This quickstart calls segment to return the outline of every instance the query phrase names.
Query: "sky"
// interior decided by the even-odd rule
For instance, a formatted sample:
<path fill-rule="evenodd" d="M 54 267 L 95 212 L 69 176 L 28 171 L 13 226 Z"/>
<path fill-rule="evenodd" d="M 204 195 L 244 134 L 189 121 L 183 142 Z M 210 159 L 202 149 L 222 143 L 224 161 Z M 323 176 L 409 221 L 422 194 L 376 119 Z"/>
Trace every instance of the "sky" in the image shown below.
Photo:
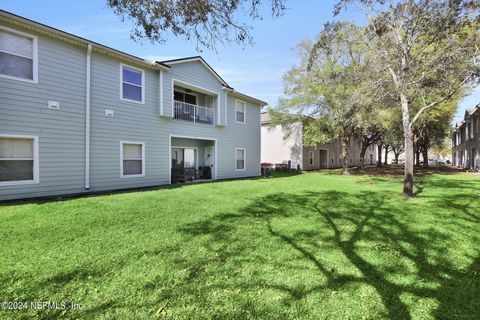
<path fill-rule="evenodd" d="M 217 52 L 206 49 L 201 52 L 196 51 L 196 42 L 166 34 L 167 43 L 153 44 L 149 41 L 135 42 L 130 39 L 131 21 L 122 22 L 102 0 L 63 1 L 43 0 L 1 0 L 0 8 L 16 14 L 140 57 L 152 60 L 164 60 L 182 57 L 201 55 L 222 77 L 230 85 L 239 91 L 265 101 L 274 108 L 283 91 L 282 75 L 298 62 L 296 47 L 301 41 L 314 39 L 326 22 L 340 19 L 361 22 L 363 16 L 352 9 L 335 18 L 332 13 L 335 0 L 287 0 L 288 9 L 283 17 L 273 19 L 267 6 L 263 6 L 260 11 L 263 20 L 249 20 L 245 22 L 252 27 L 251 33 L 255 44 L 242 46 L 233 43 L 217 47 Z M 453 123 L 462 119 L 466 108 L 470 108 L 480 102 L 480 86 L 461 102 L 454 119 Z"/>

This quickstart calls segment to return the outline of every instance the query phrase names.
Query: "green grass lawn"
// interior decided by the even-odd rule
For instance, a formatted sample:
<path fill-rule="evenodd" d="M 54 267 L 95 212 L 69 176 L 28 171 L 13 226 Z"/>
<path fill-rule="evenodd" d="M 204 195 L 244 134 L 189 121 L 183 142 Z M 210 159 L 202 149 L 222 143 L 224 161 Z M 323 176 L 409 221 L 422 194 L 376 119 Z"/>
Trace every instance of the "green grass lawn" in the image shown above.
<path fill-rule="evenodd" d="M 332 172 L 285 175 L 269 178 L 186 185 L 181 187 L 113 194 L 45 202 L 17 203 L 0 206 L 0 301 L 29 301 L 76 302 L 83 306 L 83 310 L 0 310 L 0 319 L 47 319 L 54 318 L 89 319 L 242 319 L 257 318 L 280 319 L 378 319 L 382 318 L 415 319 L 478 319 L 480 309 L 480 176 L 464 174 L 433 174 L 417 179 L 417 197 L 408 201 L 402 198 L 400 179 L 361 175 L 345 177 Z"/>

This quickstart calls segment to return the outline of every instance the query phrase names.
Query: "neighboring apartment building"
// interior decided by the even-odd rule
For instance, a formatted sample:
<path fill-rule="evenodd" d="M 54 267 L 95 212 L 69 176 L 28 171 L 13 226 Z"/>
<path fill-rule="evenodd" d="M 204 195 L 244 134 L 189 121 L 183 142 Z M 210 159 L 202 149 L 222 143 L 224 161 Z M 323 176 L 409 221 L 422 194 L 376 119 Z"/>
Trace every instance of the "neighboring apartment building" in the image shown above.
<path fill-rule="evenodd" d="M 474 169 L 480 167 L 480 103 L 478 105 L 470 109 L 466 110 L 463 121 L 458 122 L 452 134 L 452 164 L 458 167 L 468 169 Z"/>
<path fill-rule="evenodd" d="M 263 162 L 275 164 L 291 162 L 291 168 L 298 168 L 302 170 L 313 170 L 327 168 L 337 168 L 342 166 L 341 151 L 341 145 L 338 140 L 325 144 L 320 144 L 315 148 L 305 147 L 303 141 L 303 125 L 300 121 L 291 125 L 288 130 L 280 125 L 272 127 L 269 114 L 267 113 L 261 113 L 261 158 Z M 361 140 L 357 138 L 350 140 L 348 166 L 357 166 L 360 161 Z M 377 148 L 374 144 L 368 147 L 365 156 L 365 164 L 375 164 L 377 157 Z"/>
<path fill-rule="evenodd" d="M 258 176 L 260 172 L 260 109 L 267 103 L 235 91 L 200 57 L 195 57 L 159 62 L 151 62 L 0 10 L 0 200 L 152 186 L 167 184 L 180 180 L 178 175 L 192 169 L 190 179 L 219 179 Z"/>

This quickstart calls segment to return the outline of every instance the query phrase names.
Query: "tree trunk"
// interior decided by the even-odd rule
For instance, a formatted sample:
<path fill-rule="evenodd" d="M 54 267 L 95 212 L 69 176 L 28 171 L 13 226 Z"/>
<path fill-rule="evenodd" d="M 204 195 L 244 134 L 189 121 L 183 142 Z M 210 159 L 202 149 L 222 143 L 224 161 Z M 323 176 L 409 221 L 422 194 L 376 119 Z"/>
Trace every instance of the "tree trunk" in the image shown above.
<path fill-rule="evenodd" d="M 388 157 L 389 149 L 389 145 L 387 145 L 389 144 L 385 145 L 385 152 L 384 165 L 387 165 L 388 163 Z"/>
<path fill-rule="evenodd" d="M 399 152 L 394 151 L 395 164 L 398 164 Z"/>
<path fill-rule="evenodd" d="M 369 145 L 365 143 L 362 142 L 362 145 L 360 153 L 359 167 L 362 169 L 364 169 L 365 157 L 366 150 L 367 150 Z"/>
<path fill-rule="evenodd" d="M 415 165 L 418 166 L 420 165 L 420 155 L 421 153 L 419 149 L 418 148 L 415 152 Z"/>
<path fill-rule="evenodd" d="M 349 175 L 348 160 L 348 149 L 349 137 L 344 134 L 341 139 L 342 149 L 342 174 L 345 175 Z"/>
<path fill-rule="evenodd" d="M 404 179 L 403 194 L 406 197 L 414 197 L 413 187 L 414 179 L 413 181 L 414 169 L 414 165 L 413 161 L 414 157 L 413 136 L 412 127 L 411 129 L 410 122 L 408 100 L 405 94 L 402 92 L 400 95 L 402 114 L 402 120 L 404 133 L 405 155 Z"/>
<path fill-rule="evenodd" d="M 378 155 L 377 162 L 377 167 L 381 167 L 382 165 L 382 148 L 383 144 L 380 143 L 379 142 L 377 151 Z"/>
<path fill-rule="evenodd" d="M 422 148 L 423 165 L 423 167 L 428 168 L 428 150 L 424 145 Z"/>
<path fill-rule="evenodd" d="M 425 132 L 423 140 L 422 151 L 423 158 L 424 164 L 423 162 L 423 167 L 428 168 L 429 164 L 428 163 L 428 149 L 429 141 L 428 132 Z"/>

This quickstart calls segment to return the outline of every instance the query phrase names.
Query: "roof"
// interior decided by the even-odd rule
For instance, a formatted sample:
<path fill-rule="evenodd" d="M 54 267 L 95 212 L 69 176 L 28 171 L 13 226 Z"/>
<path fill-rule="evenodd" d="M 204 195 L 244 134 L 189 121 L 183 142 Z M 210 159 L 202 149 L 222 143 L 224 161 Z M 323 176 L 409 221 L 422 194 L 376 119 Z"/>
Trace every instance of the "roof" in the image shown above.
<path fill-rule="evenodd" d="M 455 127 L 454 129 L 457 130 L 466 124 L 466 120 L 470 117 L 476 113 L 480 112 L 480 103 L 477 105 L 466 110 L 464 115 L 464 119 L 460 121 L 456 122 Z"/>
<path fill-rule="evenodd" d="M 268 103 L 266 102 L 250 96 L 237 91 L 226 82 L 201 56 L 194 56 L 190 57 L 159 61 L 156 62 L 164 64 L 169 66 L 182 63 L 186 63 L 194 61 L 197 61 L 203 64 L 210 72 L 223 86 L 223 87 L 231 92 L 231 94 L 241 99 L 246 99 L 251 101 L 262 106 L 268 105 Z"/>
<path fill-rule="evenodd" d="M 24 24 L 35 27 L 46 32 L 50 35 L 54 35 L 81 43 L 86 45 L 90 44 L 94 47 L 115 55 L 147 65 L 153 68 L 159 68 L 167 69 L 171 68 L 167 65 L 162 63 L 153 63 L 150 61 L 110 47 L 103 45 L 91 40 L 69 33 L 47 25 L 22 17 L 10 12 L 0 9 L 0 17 L 5 19 L 23 23 Z"/>
<path fill-rule="evenodd" d="M 55 36 L 86 45 L 92 45 L 92 47 L 108 53 L 117 56 L 134 61 L 155 69 L 171 69 L 170 65 L 195 61 L 201 62 L 220 82 L 225 89 L 230 91 L 232 95 L 239 97 L 241 99 L 247 99 L 261 106 L 269 105 L 266 102 L 236 91 L 230 86 L 228 84 L 201 56 L 195 56 L 177 59 L 153 62 L 101 44 L 96 42 L 55 28 L 17 15 L 13 13 L 0 9 L 0 18 L 8 21 L 12 23 L 21 23 L 28 26 L 34 27 L 46 33 L 51 36 Z"/>
<path fill-rule="evenodd" d="M 240 99 L 242 99 L 249 100 L 262 107 L 268 105 L 268 103 L 266 102 L 250 96 L 239 92 L 234 90 L 233 88 L 225 88 L 230 91 L 231 95 L 232 95 Z"/>
<path fill-rule="evenodd" d="M 261 115 L 261 124 L 269 124 L 271 122 L 271 118 L 269 113 L 267 112 L 262 112 Z"/>
<path fill-rule="evenodd" d="M 198 61 L 204 65 L 212 74 L 215 78 L 216 77 L 225 87 L 233 89 L 233 88 L 229 86 L 227 82 L 200 56 L 191 56 L 193 57 L 189 57 L 174 59 L 161 61 L 157 61 L 157 63 L 168 65 L 172 65 L 181 63 L 185 63 L 194 61 Z"/>
<path fill-rule="evenodd" d="M 466 110 L 465 112 L 464 119 L 465 120 L 472 115 L 477 112 L 480 108 L 480 103 L 475 106 Z"/>

